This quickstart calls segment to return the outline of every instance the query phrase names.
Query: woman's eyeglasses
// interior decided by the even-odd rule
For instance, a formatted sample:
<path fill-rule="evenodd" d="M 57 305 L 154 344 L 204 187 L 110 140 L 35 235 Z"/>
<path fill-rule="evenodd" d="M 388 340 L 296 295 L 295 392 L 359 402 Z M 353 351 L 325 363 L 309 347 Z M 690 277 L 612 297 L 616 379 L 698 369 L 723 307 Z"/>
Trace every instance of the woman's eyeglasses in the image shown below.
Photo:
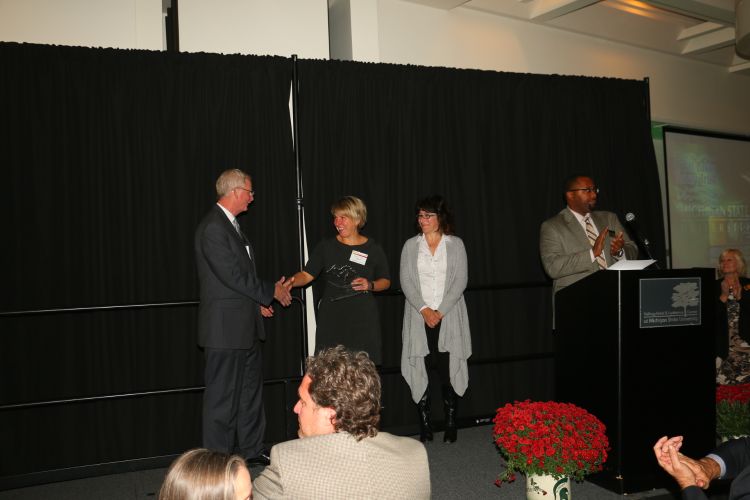
<path fill-rule="evenodd" d="M 420 219 L 424 219 L 429 220 L 438 215 L 434 213 L 420 213 L 416 216 L 418 220 Z"/>

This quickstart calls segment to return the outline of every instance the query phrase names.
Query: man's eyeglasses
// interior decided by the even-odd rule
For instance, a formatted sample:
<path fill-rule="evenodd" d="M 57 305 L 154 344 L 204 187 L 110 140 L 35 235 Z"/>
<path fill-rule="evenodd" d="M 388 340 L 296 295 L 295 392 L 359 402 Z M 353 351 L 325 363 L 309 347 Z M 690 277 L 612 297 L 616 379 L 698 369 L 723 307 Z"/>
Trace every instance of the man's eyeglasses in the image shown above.
<path fill-rule="evenodd" d="M 416 216 L 418 220 L 421 219 L 425 219 L 429 220 L 432 218 L 437 216 L 437 214 L 433 213 L 421 213 Z"/>
<path fill-rule="evenodd" d="M 599 188 L 593 187 L 588 187 L 584 188 L 581 188 L 569 189 L 568 192 L 581 191 L 583 191 L 587 193 L 593 193 L 597 194 L 600 192 Z"/>
<path fill-rule="evenodd" d="M 240 189 L 248 192 L 249 194 L 254 196 L 255 195 L 255 191 L 253 190 L 249 190 L 245 188 L 241 187 L 238 187 L 233 189 Z"/>

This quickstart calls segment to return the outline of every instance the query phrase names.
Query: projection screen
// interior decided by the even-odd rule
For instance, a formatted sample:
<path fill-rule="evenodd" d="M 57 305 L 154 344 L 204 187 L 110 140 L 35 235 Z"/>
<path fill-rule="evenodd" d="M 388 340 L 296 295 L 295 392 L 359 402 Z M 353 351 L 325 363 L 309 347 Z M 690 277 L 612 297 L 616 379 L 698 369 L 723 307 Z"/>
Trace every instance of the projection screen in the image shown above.
<path fill-rule="evenodd" d="M 719 255 L 725 248 L 739 248 L 748 260 L 750 256 L 750 138 L 712 134 L 665 127 L 664 134 L 665 164 L 668 205 L 668 218 L 672 268 L 707 267 L 716 267 Z"/>

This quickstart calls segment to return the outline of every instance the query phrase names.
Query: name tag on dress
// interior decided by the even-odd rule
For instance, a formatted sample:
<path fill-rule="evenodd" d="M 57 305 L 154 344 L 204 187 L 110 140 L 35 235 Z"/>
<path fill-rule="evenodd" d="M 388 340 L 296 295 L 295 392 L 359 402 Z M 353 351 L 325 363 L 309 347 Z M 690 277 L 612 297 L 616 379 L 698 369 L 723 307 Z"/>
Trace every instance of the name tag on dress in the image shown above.
<path fill-rule="evenodd" d="M 361 265 L 365 265 L 368 256 L 369 255 L 359 251 L 353 250 L 350 257 L 350 261 Z"/>

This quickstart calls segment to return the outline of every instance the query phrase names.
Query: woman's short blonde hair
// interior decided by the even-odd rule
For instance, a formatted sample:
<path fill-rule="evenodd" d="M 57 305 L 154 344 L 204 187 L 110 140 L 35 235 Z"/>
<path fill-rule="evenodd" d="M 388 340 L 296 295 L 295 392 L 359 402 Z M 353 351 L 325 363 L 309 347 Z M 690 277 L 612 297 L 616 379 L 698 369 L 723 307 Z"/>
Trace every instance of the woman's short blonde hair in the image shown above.
<path fill-rule="evenodd" d="M 342 213 L 358 223 L 357 226 L 360 230 L 366 224 L 367 218 L 367 209 L 365 203 L 360 198 L 353 196 L 344 196 L 332 204 L 331 209 L 331 214 L 335 216 L 338 213 Z"/>
<path fill-rule="evenodd" d="M 235 498 L 235 481 L 240 470 L 246 467 L 244 460 L 236 455 L 230 455 L 202 448 L 190 450 L 184 453 L 173 462 L 168 471 L 158 495 L 158 500 L 227 500 Z"/>
<path fill-rule="evenodd" d="M 737 263 L 737 271 L 739 276 L 746 277 L 746 263 L 742 252 L 738 249 L 730 248 L 726 249 L 720 254 L 719 259 L 718 273 L 719 277 L 723 277 L 723 274 L 721 270 L 721 261 L 725 256 L 732 255 L 735 259 Z"/>

